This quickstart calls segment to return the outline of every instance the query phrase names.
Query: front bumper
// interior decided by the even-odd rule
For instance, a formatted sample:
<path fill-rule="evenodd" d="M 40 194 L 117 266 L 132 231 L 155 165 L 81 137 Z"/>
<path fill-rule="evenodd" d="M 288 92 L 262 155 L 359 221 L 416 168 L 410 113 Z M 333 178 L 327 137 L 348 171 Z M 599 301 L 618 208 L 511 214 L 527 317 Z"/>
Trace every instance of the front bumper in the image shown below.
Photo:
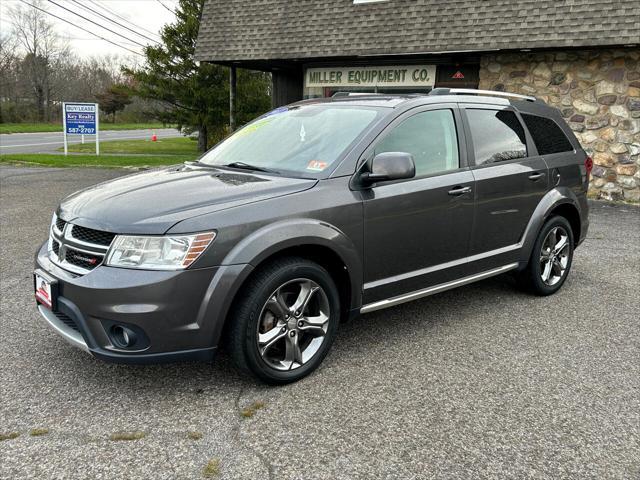
<path fill-rule="evenodd" d="M 58 281 L 57 308 L 54 312 L 38 304 L 39 313 L 57 333 L 70 343 L 106 361 L 122 363 L 152 363 L 188 360 L 209 360 L 213 358 L 236 281 L 243 278 L 248 266 L 215 267 L 180 271 L 149 271 L 99 266 L 86 275 L 79 276 L 62 269 L 49 260 L 46 243 L 36 253 L 36 266 Z M 133 348 L 120 348 L 113 340 L 110 330 L 114 325 L 124 325 L 142 333 L 145 341 Z"/>

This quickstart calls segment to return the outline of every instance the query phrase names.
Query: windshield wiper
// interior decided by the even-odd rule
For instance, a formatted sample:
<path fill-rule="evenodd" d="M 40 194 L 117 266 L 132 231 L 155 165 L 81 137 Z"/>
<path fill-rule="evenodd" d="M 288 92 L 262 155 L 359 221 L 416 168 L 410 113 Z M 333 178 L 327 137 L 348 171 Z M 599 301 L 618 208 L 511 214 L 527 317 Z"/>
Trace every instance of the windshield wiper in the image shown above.
<path fill-rule="evenodd" d="M 184 163 L 187 165 L 194 165 L 213 169 L 217 169 L 219 166 L 209 164 L 201 162 L 201 161 L 196 160 L 194 161 L 185 161 Z"/>
<path fill-rule="evenodd" d="M 233 162 L 222 166 L 233 168 L 256 171 L 260 172 L 280 174 L 277 170 L 267 168 L 253 165 L 243 162 Z"/>

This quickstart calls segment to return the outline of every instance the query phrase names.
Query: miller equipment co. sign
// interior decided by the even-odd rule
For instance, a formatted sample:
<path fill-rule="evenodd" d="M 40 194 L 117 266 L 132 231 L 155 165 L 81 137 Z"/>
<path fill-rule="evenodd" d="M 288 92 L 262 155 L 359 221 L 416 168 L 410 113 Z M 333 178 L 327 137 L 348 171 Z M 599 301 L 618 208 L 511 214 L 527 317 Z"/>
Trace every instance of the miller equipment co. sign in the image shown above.
<path fill-rule="evenodd" d="M 320 68 L 307 68 L 305 76 L 305 87 L 434 87 L 436 71 L 435 65 L 404 65 L 400 66 L 352 67 Z"/>

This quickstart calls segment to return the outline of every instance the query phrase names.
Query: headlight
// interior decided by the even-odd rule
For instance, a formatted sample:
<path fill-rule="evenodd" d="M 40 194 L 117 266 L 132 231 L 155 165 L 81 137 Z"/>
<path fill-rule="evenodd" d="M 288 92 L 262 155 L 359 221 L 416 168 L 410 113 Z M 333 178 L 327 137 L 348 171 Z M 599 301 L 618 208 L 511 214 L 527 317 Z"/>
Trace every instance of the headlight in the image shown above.
<path fill-rule="evenodd" d="M 209 232 L 191 235 L 161 236 L 139 236 L 117 235 L 107 255 L 106 265 L 118 267 L 158 270 L 177 270 L 189 267 L 207 248 L 216 236 L 214 232 Z"/>

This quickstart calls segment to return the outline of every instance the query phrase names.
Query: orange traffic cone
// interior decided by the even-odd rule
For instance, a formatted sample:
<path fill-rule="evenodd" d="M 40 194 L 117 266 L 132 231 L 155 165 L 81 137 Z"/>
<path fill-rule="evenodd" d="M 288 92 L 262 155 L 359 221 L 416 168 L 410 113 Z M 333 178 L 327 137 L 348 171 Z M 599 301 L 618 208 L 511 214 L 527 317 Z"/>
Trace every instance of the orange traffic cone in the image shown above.
<path fill-rule="evenodd" d="M 157 140 L 157 136 L 155 132 L 154 133 L 153 131 L 152 136 L 151 138 L 152 142 L 156 142 Z"/>

